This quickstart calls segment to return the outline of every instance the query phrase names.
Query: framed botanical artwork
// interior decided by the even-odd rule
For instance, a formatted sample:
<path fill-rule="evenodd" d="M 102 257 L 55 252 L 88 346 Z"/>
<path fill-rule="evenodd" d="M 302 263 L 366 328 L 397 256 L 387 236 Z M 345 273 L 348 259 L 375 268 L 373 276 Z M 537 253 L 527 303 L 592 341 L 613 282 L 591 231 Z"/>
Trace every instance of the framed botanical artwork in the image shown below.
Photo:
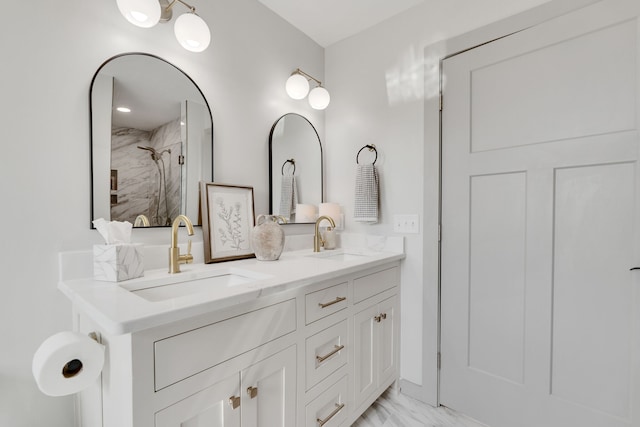
<path fill-rule="evenodd" d="M 205 263 L 211 263 L 255 257 L 251 249 L 250 234 L 255 222 L 254 210 L 253 187 L 248 187 L 214 183 L 200 182 L 200 188 L 201 208 Z"/>

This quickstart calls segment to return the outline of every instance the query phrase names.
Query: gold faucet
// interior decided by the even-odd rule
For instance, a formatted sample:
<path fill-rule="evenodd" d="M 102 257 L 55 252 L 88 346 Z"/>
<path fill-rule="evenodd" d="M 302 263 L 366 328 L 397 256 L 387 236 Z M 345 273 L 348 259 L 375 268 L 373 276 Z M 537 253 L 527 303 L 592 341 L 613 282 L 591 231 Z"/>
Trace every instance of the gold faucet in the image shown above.
<path fill-rule="evenodd" d="M 169 249 L 169 273 L 180 273 L 180 264 L 189 263 L 193 262 L 193 257 L 191 254 L 191 240 L 188 241 L 188 245 L 187 254 L 181 255 L 177 244 L 178 236 L 178 231 L 180 222 L 184 222 L 188 231 L 188 235 L 193 235 L 194 233 L 192 222 L 184 215 L 179 215 L 174 219 L 172 226 L 172 231 L 171 246 Z"/>
<path fill-rule="evenodd" d="M 137 227 L 141 225 L 144 227 L 148 227 L 151 225 L 147 216 L 143 214 L 141 214 L 137 216 L 134 222 L 134 227 Z"/>
<path fill-rule="evenodd" d="M 320 235 L 319 228 L 319 224 L 324 220 L 328 220 L 333 228 L 335 228 L 335 222 L 331 217 L 322 215 L 318 218 L 315 223 L 314 246 L 314 252 L 320 252 L 320 247 L 324 245 L 324 241 Z"/>

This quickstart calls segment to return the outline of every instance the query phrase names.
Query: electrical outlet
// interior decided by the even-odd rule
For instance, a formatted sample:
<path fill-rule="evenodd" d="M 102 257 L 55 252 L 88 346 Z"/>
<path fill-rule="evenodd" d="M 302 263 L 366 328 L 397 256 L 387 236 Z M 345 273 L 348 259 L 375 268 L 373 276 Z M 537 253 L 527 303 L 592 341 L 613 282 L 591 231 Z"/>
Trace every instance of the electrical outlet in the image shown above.
<path fill-rule="evenodd" d="M 416 213 L 412 215 L 393 215 L 394 232 L 399 233 L 415 234 L 419 233 L 420 228 L 419 223 L 419 217 Z"/>

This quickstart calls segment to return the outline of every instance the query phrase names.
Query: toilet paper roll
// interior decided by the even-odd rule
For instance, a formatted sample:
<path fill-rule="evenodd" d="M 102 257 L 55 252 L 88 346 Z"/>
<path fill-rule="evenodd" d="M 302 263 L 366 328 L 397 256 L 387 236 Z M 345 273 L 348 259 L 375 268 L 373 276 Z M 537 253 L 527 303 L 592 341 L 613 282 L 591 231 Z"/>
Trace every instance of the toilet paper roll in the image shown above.
<path fill-rule="evenodd" d="M 66 331 L 51 336 L 43 342 L 34 355 L 32 366 L 33 375 L 40 390 L 50 396 L 62 396 L 76 393 L 90 386 L 100 374 L 103 368 L 105 347 L 88 336 L 76 332 Z"/>

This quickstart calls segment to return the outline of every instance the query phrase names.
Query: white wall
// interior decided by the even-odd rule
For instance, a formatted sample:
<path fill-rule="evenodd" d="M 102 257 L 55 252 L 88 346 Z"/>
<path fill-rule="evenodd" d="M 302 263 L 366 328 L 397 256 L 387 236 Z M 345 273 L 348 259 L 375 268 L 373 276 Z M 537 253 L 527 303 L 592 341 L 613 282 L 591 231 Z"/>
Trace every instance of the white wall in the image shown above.
<path fill-rule="evenodd" d="M 327 192 L 327 200 L 343 203 L 349 230 L 393 234 L 392 214 L 420 214 L 422 233 L 406 235 L 405 249 L 407 256 L 402 269 L 401 368 L 403 391 L 432 404 L 437 404 L 438 297 L 438 215 L 439 137 L 438 120 L 439 60 L 444 56 L 517 30 L 576 6 L 579 1 L 511 0 L 489 0 L 481 2 L 440 1 L 428 0 L 422 4 L 352 37 L 330 46 L 326 49 L 326 85 L 332 92 L 332 103 L 326 114 L 326 136 Z M 378 164 L 381 176 L 382 222 L 374 227 L 352 222 L 353 196 L 352 186 L 343 184 L 353 182 L 356 152 L 365 144 L 375 143 L 380 154 Z M 536 10 L 488 27 L 482 27 L 537 6 Z"/>
<path fill-rule="evenodd" d="M 307 116 L 318 129 L 324 141 L 324 117 L 302 101 L 292 101 L 284 92 L 284 81 L 297 66 L 323 80 L 324 62 L 323 49 L 255 0 L 192 1 L 212 29 L 212 44 L 203 54 L 185 52 L 176 42 L 171 25 L 161 25 L 147 30 L 132 26 L 118 12 L 115 0 L 54 2 L 47 0 L 29 1 L 3 2 L 5 20 L 0 31 L 2 120 L 1 134 L 3 153 L 0 184 L 2 237 L 0 253 L 2 272 L 0 305 L 0 425 L 15 427 L 68 427 L 73 425 L 73 399 L 46 397 L 38 391 L 31 376 L 31 359 L 39 344 L 49 335 L 71 328 L 71 304 L 56 288 L 58 272 L 57 255 L 59 251 L 86 249 L 99 242 L 98 232 L 90 230 L 89 131 L 88 91 L 92 76 L 103 61 L 116 54 L 134 51 L 148 52 L 165 58 L 189 74 L 199 85 L 212 108 L 215 144 L 215 176 L 218 181 L 255 186 L 256 213 L 264 213 L 268 208 L 268 134 L 273 122 L 284 113 L 296 112 Z M 169 243 L 170 232 L 166 230 L 135 230 L 134 239 L 140 242 Z"/>

